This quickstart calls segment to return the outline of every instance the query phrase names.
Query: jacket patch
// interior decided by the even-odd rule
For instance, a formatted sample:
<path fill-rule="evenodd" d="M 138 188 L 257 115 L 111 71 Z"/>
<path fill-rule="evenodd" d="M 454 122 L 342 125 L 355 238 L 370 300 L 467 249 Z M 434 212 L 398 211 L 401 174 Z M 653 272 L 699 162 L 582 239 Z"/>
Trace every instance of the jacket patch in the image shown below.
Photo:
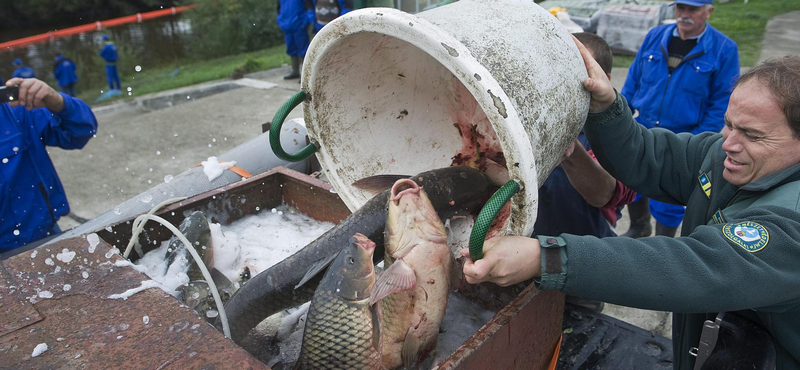
<path fill-rule="evenodd" d="M 699 181 L 702 189 L 708 198 L 710 198 L 711 194 L 711 184 L 708 177 L 705 172 L 702 172 L 698 178 Z"/>
<path fill-rule="evenodd" d="M 767 245 L 769 240 L 769 235 L 767 230 L 761 225 L 755 222 L 749 221 L 745 221 L 737 223 L 724 225 L 722 230 L 725 237 L 735 244 L 749 252 L 752 253 L 759 251 Z"/>

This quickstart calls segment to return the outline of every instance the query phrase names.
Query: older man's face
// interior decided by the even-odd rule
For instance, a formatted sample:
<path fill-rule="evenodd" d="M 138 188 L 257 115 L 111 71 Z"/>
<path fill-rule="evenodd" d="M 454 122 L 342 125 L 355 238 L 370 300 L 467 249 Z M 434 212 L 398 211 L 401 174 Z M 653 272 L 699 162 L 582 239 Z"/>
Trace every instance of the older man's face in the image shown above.
<path fill-rule="evenodd" d="M 739 86 L 733 91 L 725 117 L 725 126 L 722 132 L 724 140 L 722 147 L 727 156 L 724 162 L 723 177 L 731 184 L 741 186 L 768 175 L 800 163 L 800 139 L 793 135 L 784 112 L 778 106 L 770 91 L 758 80 L 752 79 Z"/>
<path fill-rule="evenodd" d="M 680 36 L 683 38 L 693 37 L 699 35 L 704 29 L 706 22 L 715 8 L 711 7 L 699 6 L 692 6 L 684 4 L 675 4 L 675 15 Z"/>

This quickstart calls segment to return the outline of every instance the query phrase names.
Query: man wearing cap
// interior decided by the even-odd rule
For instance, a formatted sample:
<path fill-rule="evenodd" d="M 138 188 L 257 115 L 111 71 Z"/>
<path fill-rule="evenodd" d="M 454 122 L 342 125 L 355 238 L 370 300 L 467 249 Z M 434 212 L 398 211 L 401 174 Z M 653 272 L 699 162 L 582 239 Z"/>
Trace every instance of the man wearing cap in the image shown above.
<path fill-rule="evenodd" d="M 737 44 L 706 22 L 714 11 L 712 0 L 676 0 L 673 4 L 675 8 L 676 24 L 658 26 L 650 30 L 642 44 L 630 69 L 621 93 L 629 103 L 632 112 L 638 111 L 637 122 L 648 128 L 661 127 L 677 133 L 686 132 L 696 134 L 707 131 L 719 132 L 724 124 L 723 116 L 728 104 L 733 85 L 739 75 L 740 70 Z M 683 206 L 651 201 L 644 196 L 628 206 L 631 220 L 630 230 L 623 236 L 642 237 L 651 235 L 650 213 L 656 218 L 656 235 L 674 236 L 682 220 L 685 211 Z"/>
<path fill-rule="evenodd" d="M 19 58 L 17 58 L 11 63 L 16 68 L 12 75 L 12 78 L 18 77 L 21 78 L 35 78 L 34 71 L 29 67 L 23 65 L 23 61 Z"/>
<path fill-rule="evenodd" d="M 68 95 L 74 97 L 75 95 L 74 86 L 78 79 L 76 72 L 76 66 L 70 59 L 66 58 L 60 53 L 55 57 L 54 70 L 54 76 L 61 90 Z"/>
<path fill-rule="evenodd" d="M 120 80 L 117 69 L 116 63 L 118 56 L 116 47 L 110 40 L 108 35 L 103 35 L 102 40 L 106 43 L 100 52 L 100 56 L 105 60 L 108 83 L 111 90 L 120 90 Z"/>

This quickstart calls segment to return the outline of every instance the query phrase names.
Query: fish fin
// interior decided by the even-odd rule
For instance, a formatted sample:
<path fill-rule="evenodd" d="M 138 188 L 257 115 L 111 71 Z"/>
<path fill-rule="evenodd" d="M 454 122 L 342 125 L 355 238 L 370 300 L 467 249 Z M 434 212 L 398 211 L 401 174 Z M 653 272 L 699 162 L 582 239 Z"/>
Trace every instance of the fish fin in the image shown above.
<path fill-rule="evenodd" d="M 212 267 L 210 271 L 210 274 L 215 284 L 219 287 L 233 284 L 229 278 L 216 268 Z"/>
<path fill-rule="evenodd" d="M 325 271 L 330 264 L 334 261 L 338 254 L 337 252 L 332 255 L 318 261 L 313 264 L 309 269 L 302 279 L 293 289 L 297 289 L 302 286 L 307 282 L 320 273 Z"/>
<path fill-rule="evenodd" d="M 356 188 L 370 193 L 377 194 L 392 187 L 397 180 L 402 179 L 409 178 L 409 175 L 399 175 L 386 174 L 382 175 L 378 175 L 359 179 L 351 184 Z"/>
<path fill-rule="evenodd" d="M 413 335 L 413 326 L 407 332 L 401 351 L 401 356 L 403 363 L 403 369 L 413 369 L 417 360 L 421 344 L 420 343 L 420 339 L 415 335 Z"/>
<path fill-rule="evenodd" d="M 370 307 L 372 319 L 373 331 L 372 343 L 376 352 L 381 353 L 382 349 L 381 334 L 381 317 L 382 315 L 380 301 Z"/>
<path fill-rule="evenodd" d="M 370 296 L 370 305 L 391 294 L 407 290 L 413 288 L 416 284 L 416 275 L 414 270 L 406 263 L 401 259 L 397 259 L 389 268 L 385 270 L 373 287 Z"/>

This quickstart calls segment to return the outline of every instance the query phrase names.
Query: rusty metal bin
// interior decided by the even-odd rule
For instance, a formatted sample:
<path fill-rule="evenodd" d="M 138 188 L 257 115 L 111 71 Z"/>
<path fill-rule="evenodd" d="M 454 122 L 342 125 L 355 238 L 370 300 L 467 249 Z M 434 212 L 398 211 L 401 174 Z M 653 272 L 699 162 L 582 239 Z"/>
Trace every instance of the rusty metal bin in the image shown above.
<path fill-rule="evenodd" d="M 130 289 L 143 289 L 143 282 L 151 280 L 134 269 L 116 253 L 111 252 L 113 247 L 124 248 L 131 236 L 132 218 L 95 232 L 103 240 L 93 247 L 85 237 L 68 239 L 34 249 L 0 262 L 0 364 L 0 368 L 137 368 L 159 368 L 269 369 L 170 295 L 158 289 L 146 289 L 132 295 Z M 546 369 L 560 338 L 563 310 L 563 294 L 556 292 L 538 292 L 531 284 L 516 296 L 503 306 L 491 320 L 439 365 L 438 369 Z M 284 204 L 295 207 L 314 219 L 337 223 L 351 214 L 328 184 L 306 175 L 280 166 L 253 178 L 196 196 L 165 208 L 156 214 L 177 225 L 182 221 L 185 211 L 204 210 L 212 222 L 227 224 L 249 215 Z M 171 232 L 160 224 L 149 222 L 139 237 L 145 253 L 172 237 Z M 497 289 L 494 285 L 463 288 L 465 294 L 488 296 Z M 37 345 L 47 344 L 48 349 L 35 357 Z M 124 297 L 109 298 L 125 292 Z M 133 252 L 131 259 L 140 258 Z"/>

